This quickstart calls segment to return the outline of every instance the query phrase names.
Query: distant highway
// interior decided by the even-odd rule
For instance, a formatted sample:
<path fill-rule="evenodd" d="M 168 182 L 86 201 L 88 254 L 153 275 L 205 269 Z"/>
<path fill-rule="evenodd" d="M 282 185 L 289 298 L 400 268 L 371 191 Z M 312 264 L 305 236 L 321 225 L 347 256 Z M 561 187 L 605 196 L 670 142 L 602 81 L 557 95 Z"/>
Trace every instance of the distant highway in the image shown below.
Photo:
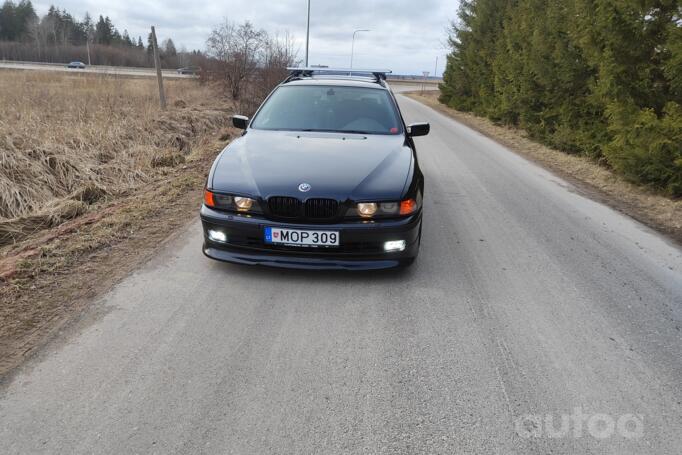
<path fill-rule="evenodd" d="M 92 65 L 88 66 L 84 69 L 76 69 L 68 68 L 66 64 L 31 62 L 0 61 L 0 69 L 12 69 L 42 71 L 58 71 L 62 72 L 106 74 L 126 76 L 155 77 L 156 73 L 154 68 L 124 67 L 97 65 Z M 416 79 L 388 78 L 388 82 L 392 85 L 395 91 L 402 91 L 417 90 L 423 83 L 424 89 L 428 90 L 437 89 L 438 85 L 441 81 L 428 80 L 424 81 Z M 176 70 L 171 69 L 162 70 L 163 78 L 192 78 L 195 76 L 177 74 Z M 405 86 L 400 90 L 395 90 L 396 86 Z"/>
<path fill-rule="evenodd" d="M 42 71 L 57 71 L 77 73 L 83 73 L 106 74 L 128 76 L 155 77 L 156 73 L 155 69 L 151 68 L 119 67 L 111 66 L 93 65 L 89 66 L 84 69 L 73 69 L 67 68 L 66 64 L 57 64 L 30 62 L 16 62 L 0 61 L 0 69 L 12 69 Z M 177 74 L 176 70 L 163 70 L 162 73 L 165 78 L 192 78 L 195 76 Z"/>
<path fill-rule="evenodd" d="M 69 69 L 66 64 L 32 62 L 0 61 L 0 69 L 13 69 L 42 71 L 82 72 L 86 73 L 107 74 L 133 76 L 156 77 L 155 68 L 124 67 L 97 65 L 91 65 L 86 67 L 86 69 Z M 392 78 L 388 77 L 388 82 L 392 84 L 420 85 L 424 83 L 425 89 L 435 89 L 441 81 L 413 79 Z M 170 69 L 162 70 L 163 77 L 176 78 L 191 78 L 195 76 L 177 74 L 176 70 Z"/>

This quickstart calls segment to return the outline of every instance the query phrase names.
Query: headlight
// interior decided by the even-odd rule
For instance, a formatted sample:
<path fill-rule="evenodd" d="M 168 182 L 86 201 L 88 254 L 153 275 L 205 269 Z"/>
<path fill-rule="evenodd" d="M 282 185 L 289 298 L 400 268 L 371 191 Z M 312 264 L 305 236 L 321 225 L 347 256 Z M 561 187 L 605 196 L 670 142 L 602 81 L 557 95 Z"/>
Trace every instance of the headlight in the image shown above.
<path fill-rule="evenodd" d="M 213 199 L 215 203 L 215 207 L 218 208 L 228 208 L 232 206 L 233 202 L 233 197 L 228 195 L 217 194 L 213 194 Z"/>
<path fill-rule="evenodd" d="M 244 212 L 245 213 L 262 213 L 262 212 L 256 200 L 248 197 L 215 193 L 205 189 L 204 198 L 204 204 L 209 207 L 220 210 Z"/>
<path fill-rule="evenodd" d="M 399 206 L 400 206 L 398 202 L 384 202 L 380 203 L 380 212 L 381 214 L 390 215 L 394 215 L 399 213 Z"/>
<path fill-rule="evenodd" d="M 378 202 L 363 202 L 359 203 L 353 208 L 349 209 L 347 216 L 352 218 L 359 216 L 363 218 L 386 218 L 410 215 L 418 210 L 421 205 L 421 196 L 418 194 L 416 199 L 407 199 L 400 201 Z"/>
<path fill-rule="evenodd" d="M 357 211 L 360 216 L 367 218 L 372 217 L 377 212 L 378 204 L 376 203 L 357 203 Z"/>
<path fill-rule="evenodd" d="M 249 211 L 252 207 L 254 200 L 250 198 L 244 197 L 234 197 L 234 203 L 239 211 Z"/>

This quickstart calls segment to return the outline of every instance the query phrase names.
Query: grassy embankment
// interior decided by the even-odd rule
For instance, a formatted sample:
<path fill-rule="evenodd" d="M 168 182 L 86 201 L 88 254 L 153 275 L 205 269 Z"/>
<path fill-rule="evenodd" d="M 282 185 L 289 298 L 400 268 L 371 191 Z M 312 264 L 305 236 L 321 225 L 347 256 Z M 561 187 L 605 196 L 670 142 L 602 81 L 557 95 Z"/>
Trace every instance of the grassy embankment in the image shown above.
<path fill-rule="evenodd" d="M 120 78 L 96 75 L 8 71 L 0 71 L 0 177 L 0 373 L 16 364 L 90 299 L 105 290 L 150 255 L 157 245 L 196 217 L 205 177 L 212 160 L 234 132 L 227 127 L 232 104 L 217 97 L 215 91 L 192 80 L 165 80 L 169 108 L 165 113 L 159 110 L 156 80 L 151 78 Z"/>

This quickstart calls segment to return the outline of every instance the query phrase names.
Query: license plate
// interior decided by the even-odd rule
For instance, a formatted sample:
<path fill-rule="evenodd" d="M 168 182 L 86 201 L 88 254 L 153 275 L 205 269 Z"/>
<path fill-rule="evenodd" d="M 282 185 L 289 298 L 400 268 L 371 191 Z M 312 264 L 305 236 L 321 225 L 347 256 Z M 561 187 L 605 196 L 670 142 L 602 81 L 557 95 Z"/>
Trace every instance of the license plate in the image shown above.
<path fill-rule="evenodd" d="M 272 244 L 278 244 L 294 246 L 307 246 L 311 247 L 324 246 L 340 246 L 339 233 L 335 231 L 303 230 L 271 227 L 266 227 L 264 235 L 265 239 L 265 243 Z"/>

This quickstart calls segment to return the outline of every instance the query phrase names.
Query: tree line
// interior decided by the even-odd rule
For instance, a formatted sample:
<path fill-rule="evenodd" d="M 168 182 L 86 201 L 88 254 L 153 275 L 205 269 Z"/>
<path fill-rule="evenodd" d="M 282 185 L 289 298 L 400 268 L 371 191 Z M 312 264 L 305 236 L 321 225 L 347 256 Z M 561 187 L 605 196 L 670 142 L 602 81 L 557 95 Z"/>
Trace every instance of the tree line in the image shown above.
<path fill-rule="evenodd" d="M 536 140 L 567 152 L 589 156 L 610 167 L 631 181 L 653 187 L 676 197 L 682 196 L 682 2 L 678 0 L 463 0 L 449 37 L 451 49 L 441 89 L 441 102 L 460 110 L 470 111 L 498 122 L 522 127 Z"/>
<path fill-rule="evenodd" d="M 79 20 L 64 10 L 51 6 L 47 14 L 39 19 L 30 0 L 22 0 L 16 3 L 11 0 L 5 0 L 0 10 L 0 59 L 9 60 L 62 63 L 77 60 L 87 63 L 89 47 L 91 64 L 122 66 L 153 66 L 153 51 L 150 32 L 145 44 L 140 36 L 133 40 L 125 29 L 121 34 L 108 17 L 100 16 L 96 22 L 86 13 L 83 20 Z M 295 40 L 288 32 L 281 34 L 271 34 L 248 21 L 238 24 L 225 20 L 214 27 L 207 40 L 205 51 L 178 51 L 170 38 L 160 44 L 161 65 L 167 68 L 190 65 L 199 67 L 201 81 L 219 84 L 227 95 L 237 102 L 238 109 L 245 114 L 252 114 L 270 90 L 287 76 L 286 68 L 298 64 Z"/>
<path fill-rule="evenodd" d="M 11 60 L 62 63 L 77 60 L 88 62 L 88 47 L 90 51 L 90 60 L 91 64 L 130 66 L 149 66 L 153 64 L 153 49 L 151 45 L 151 33 L 144 43 L 141 36 L 134 38 L 130 36 L 127 30 L 120 32 L 108 16 L 101 16 L 95 21 L 87 12 L 82 20 L 79 20 L 65 10 L 52 6 L 42 18 L 38 16 L 30 0 L 22 0 L 17 3 L 11 0 L 6 0 L 0 8 L 0 59 Z M 172 68 L 184 64 L 191 60 L 192 54 L 178 52 L 170 37 L 159 44 L 162 66 Z"/>

